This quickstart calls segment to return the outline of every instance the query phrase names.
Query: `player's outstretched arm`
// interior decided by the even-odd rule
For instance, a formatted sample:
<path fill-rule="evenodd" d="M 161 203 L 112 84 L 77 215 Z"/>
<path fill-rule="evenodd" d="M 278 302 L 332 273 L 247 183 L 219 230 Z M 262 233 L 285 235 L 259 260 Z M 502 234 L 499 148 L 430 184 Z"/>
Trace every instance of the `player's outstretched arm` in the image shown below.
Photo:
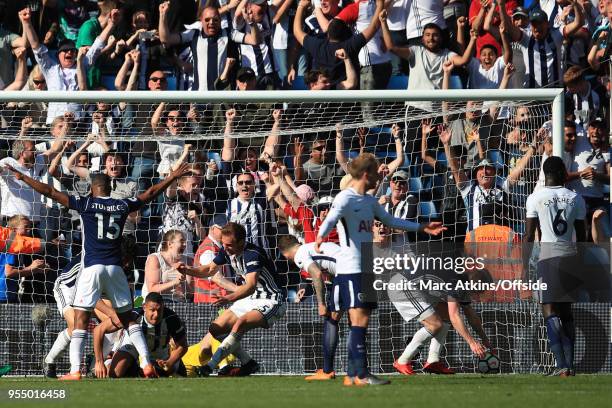
<path fill-rule="evenodd" d="M 152 186 L 144 192 L 138 196 L 139 200 L 146 204 L 151 201 L 165 190 L 176 180 L 182 176 L 190 172 L 190 166 L 188 163 L 184 163 L 176 169 L 173 169 L 167 177 L 159 183 Z"/>
<path fill-rule="evenodd" d="M 4 168 L 13 174 L 14 178 L 25 183 L 39 193 L 57 202 L 66 207 L 70 206 L 69 205 L 69 196 L 66 194 L 60 192 L 51 186 L 33 179 L 30 177 L 21 173 L 11 166 L 9 165 L 5 165 Z"/>
<path fill-rule="evenodd" d="M 213 276 L 211 280 L 216 284 L 222 288 L 230 292 L 234 292 L 237 290 L 238 286 L 228 279 L 223 276 L 220 272 L 216 272 Z"/>
<path fill-rule="evenodd" d="M 455 302 L 448 302 L 448 311 L 450 320 L 453 327 L 457 332 L 468 344 L 473 353 L 479 357 L 479 358 L 483 358 L 485 356 L 486 350 L 482 344 L 472 337 L 470 333 L 466 327 L 461 316 L 460 311 L 460 307 L 459 303 Z"/>
<path fill-rule="evenodd" d="M 327 309 L 325 301 L 325 285 L 323 281 L 323 274 L 322 272 L 315 262 L 314 262 L 308 267 L 307 271 L 312 279 L 312 283 L 315 293 L 318 305 L 318 311 L 320 316 L 324 316 L 327 315 Z"/>
<path fill-rule="evenodd" d="M 477 333 L 481 339 L 483 344 L 489 349 L 493 348 L 491 343 L 489 339 L 484 330 L 481 319 L 471 305 L 462 305 L 462 308 L 467 320 L 470 325 Z"/>
<path fill-rule="evenodd" d="M 158 360 L 158 364 L 169 374 L 174 374 L 174 367 L 177 361 L 178 361 L 186 354 L 188 350 L 187 338 L 184 334 L 180 339 L 174 341 L 175 346 L 172 350 L 167 360 L 163 361 Z"/>
<path fill-rule="evenodd" d="M 104 378 L 108 377 L 108 372 L 104 363 L 103 347 L 104 337 L 105 334 L 115 332 L 121 328 L 114 325 L 110 317 L 99 324 L 94 330 L 93 340 L 95 361 L 95 373 L 97 378 Z"/>
<path fill-rule="evenodd" d="M 244 277 L 245 283 L 241 285 L 237 286 L 236 291 L 232 293 L 225 296 L 219 298 L 214 304 L 218 306 L 226 304 L 235 302 L 239 300 L 247 297 L 254 293 L 256 288 L 258 277 L 258 272 L 249 272 Z"/>
<path fill-rule="evenodd" d="M 375 208 L 375 217 L 381 221 L 384 224 L 390 227 L 408 231 L 424 232 L 430 235 L 437 236 L 448 228 L 443 226 L 441 222 L 417 223 L 399 218 L 395 217 L 389 213 L 376 201 L 374 208 Z"/>
<path fill-rule="evenodd" d="M 214 275 L 216 273 L 218 265 L 213 262 L 208 264 L 197 267 L 192 267 L 188 266 L 181 262 L 173 265 L 173 268 L 177 270 L 180 274 L 188 275 L 200 278 L 207 278 Z"/>

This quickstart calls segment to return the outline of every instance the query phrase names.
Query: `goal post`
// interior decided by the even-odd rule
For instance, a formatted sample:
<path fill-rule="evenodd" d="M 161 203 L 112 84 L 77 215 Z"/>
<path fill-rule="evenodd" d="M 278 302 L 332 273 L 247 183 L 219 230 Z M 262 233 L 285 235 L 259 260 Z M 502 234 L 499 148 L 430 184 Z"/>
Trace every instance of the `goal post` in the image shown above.
<path fill-rule="evenodd" d="M 265 181 L 273 177 L 275 166 L 284 167 L 296 185 L 305 184 L 311 187 L 294 194 L 318 216 L 317 200 L 336 195 L 347 164 L 362 151 L 374 153 L 380 162 L 409 174 L 408 194 L 413 196 L 411 220 L 441 219 L 460 209 L 448 210 L 449 196 L 447 157 L 434 127 L 456 123 L 462 135 L 451 143 L 462 160 L 472 165 L 480 153 L 475 146 L 487 139 L 484 154 L 500 166 L 500 175 L 508 176 L 523 155 L 520 145 L 531 141 L 546 122 L 551 124 L 552 154 L 562 156 L 564 135 L 564 89 L 511 89 L 507 90 L 377 91 L 288 91 L 202 92 L 164 91 L 0 92 L 0 133 L 10 144 L 19 139 L 37 141 L 37 151 L 48 150 L 57 138 L 73 141 L 58 166 L 71 180 L 69 187 L 45 173 L 37 176 L 71 193 L 86 194 L 86 179 L 73 176 L 66 160 L 93 133 L 85 166 L 92 171 L 114 171 L 113 165 L 102 162 L 108 149 L 118 149 L 124 162 L 120 164 L 122 194 L 134 194 L 163 177 L 178 160 L 190 162 L 199 176 L 198 187 L 179 186 L 178 190 L 191 192 L 181 201 L 174 196 L 161 198 L 142 211 L 127 233 L 135 243 L 134 279 L 137 293 L 142 285 L 146 256 L 159 250 L 160 237 L 172 228 L 183 231 L 187 239 L 186 255 L 193 258 L 214 216 L 226 212 L 227 204 L 237 190 L 236 177 L 244 168 L 256 175 L 260 196 L 265 197 Z M 275 243 L 278 235 L 291 234 L 304 242 L 309 229 L 290 209 L 293 196 L 277 201 L 277 196 L 270 198 L 262 234 L 291 296 L 287 315 L 270 330 L 262 330 L 246 335 L 243 346 L 259 361 L 265 374 L 300 374 L 321 368 L 321 323 L 306 277 L 277 253 Z M 65 325 L 53 298 L 53 283 L 62 265 L 68 262 L 69 255 L 54 248 L 38 255 L 53 264 L 46 270 L 23 279 L 9 276 L 8 299 L 0 298 L 0 362 L 13 364 L 17 375 L 40 375 L 41 361 Z M 491 302 L 475 304 L 486 331 L 500 351 L 502 371 L 528 373 L 550 368 L 553 360 L 547 348 L 545 327 L 533 298 L 499 296 Z M 370 328 L 368 357 L 374 373 L 393 373 L 392 365 L 418 326 L 418 322 L 405 323 L 389 302 L 382 302 Z M 44 200 L 37 204 L 42 211 L 33 218 L 35 230 L 49 241 L 64 235 L 75 254 L 79 243 L 78 218 Z M 171 306 L 185 320 L 190 345 L 200 340 L 217 311 L 209 302 L 181 302 L 176 291 L 167 295 L 177 302 Z M 539 178 L 540 161 L 529 161 L 512 192 L 510 225 L 519 234 L 524 226 L 524 202 Z M 597 331 L 609 334 L 609 307 L 603 304 L 583 305 L 578 309 L 579 351 L 584 350 L 588 335 Z M 475 372 L 476 366 L 469 347 L 452 331 L 442 354 L 448 365 L 460 372 Z M 77 106 L 71 130 L 53 134 L 48 125 L 54 118 L 36 110 L 56 103 L 71 103 Z M 343 322 L 336 369 L 344 372 L 347 326 Z M 454 235 L 463 239 L 467 227 L 459 214 L 451 221 Z M 385 180 L 376 195 L 389 196 L 389 175 L 382 171 Z M 16 254 L 16 263 L 27 267 L 32 260 L 28 254 Z M 584 368 L 604 372 L 612 371 L 609 355 L 602 366 Z M 433 110 L 414 109 L 413 103 L 432 102 Z M 25 117 L 37 123 L 20 135 Z M 494 108 L 498 115 L 491 120 L 478 119 Z M 226 117 L 228 109 L 238 111 L 233 121 Z M 195 284 L 184 292 L 206 291 Z M 410 238 L 427 243 L 429 239 L 416 234 Z M 181 123 L 176 133 L 172 127 L 179 115 Z M 67 352 L 60 362 L 60 370 L 67 364 Z M 11 216 L 3 211 L 3 228 Z M 462 122 L 470 113 L 477 119 Z M 597 345 L 606 354 L 607 343 Z M 453 234 L 440 238 L 452 242 Z M 14 153 L 6 150 L 2 158 Z M 191 151 L 184 144 L 193 144 Z"/>

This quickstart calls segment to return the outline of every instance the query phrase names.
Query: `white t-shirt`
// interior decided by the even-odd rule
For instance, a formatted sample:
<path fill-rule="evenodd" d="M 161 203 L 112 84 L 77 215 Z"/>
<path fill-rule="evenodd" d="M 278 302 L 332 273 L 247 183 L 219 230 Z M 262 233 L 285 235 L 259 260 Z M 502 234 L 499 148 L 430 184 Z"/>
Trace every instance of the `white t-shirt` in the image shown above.
<path fill-rule="evenodd" d="M 337 262 L 336 257 L 340 254 L 341 248 L 337 244 L 329 242 L 325 242 L 321 244 L 321 253 L 315 252 L 315 242 L 302 245 L 295 253 L 294 260 L 295 264 L 302 270 L 308 272 L 308 268 L 314 263 L 324 272 L 326 272 L 334 276 L 336 275 L 336 266 Z"/>
<path fill-rule="evenodd" d="M 503 77 L 503 73 L 506 65 L 502 57 L 498 57 L 494 64 L 490 69 L 486 70 L 483 68 L 480 62 L 477 58 L 472 58 L 468 64 L 467 68 L 469 75 L 469 89 L 498 89 L 501 83 Z"/>
<path fill-rule="evenodd" d="M 581 196 L 570 190 L 561 186 L 550 187 L 546 186 L 533 193 L 528 197 L 526 205 L 526 218 L 538 218 L 541 231 L 541 240 L 540 260 L 563 256 L 570 256 L 576 253 L 575 247 L 565 244 L 555 245 L 552 243 L 568 243 L 573 242 L 574 224 L 575 220 L 584 220 L 586 213 L 586 208 L 584 200 Z"/>
<path fill-rule="evenodd" d="M 2 200 L 2 204 L 0 212 L 1 216 L 10 217 L 16 215 L 22 215 L 26 216 L 33 222 L 40 220 L 42 202 L 41 195 L 29 186 L 23 182 L 15 179 L 12 173 L 4 169 L 4 165 L 10 165 L 18 171 L 38 181 L 45 182 L 42 178 L 46 171 L 45 155 L 37 154 L 33 168 L 28 168 L 21 165 L 18 161 L 11 157 L 0 160 L 0 191 Z"/>
<path fill-rule="evenodd" d="M 606 165 L 610 162 L 610 155 L 607 149 L 593 149 L 586 136 L 582 137 L 578 137 L 575 145 L 573 162 L 569 170 L 572 172 L 581 171 L 590 167 L 599 173 L 605 173 L 606 169 Z M 603 188 L 603 182 L 596 180 L 590 180 L 579 178 L 569 183 L 568 187 L 578 193 L 585 197 L 603 197 L 604 193 Z"/>
<path fill-rule="evenodd" d="M 408 85 L 408 90 L 428 90 L 441 89 L 443 78 L 443 63 L 457 54 L 447 49 L 443 49 L 436 53 L 432 52 L 421 46 L 410 46 L 410 57 L 408 60 L 410 67 L 410 73 Z M 407 105 L 432 112 L 432 102 L 412 102 Z"/>

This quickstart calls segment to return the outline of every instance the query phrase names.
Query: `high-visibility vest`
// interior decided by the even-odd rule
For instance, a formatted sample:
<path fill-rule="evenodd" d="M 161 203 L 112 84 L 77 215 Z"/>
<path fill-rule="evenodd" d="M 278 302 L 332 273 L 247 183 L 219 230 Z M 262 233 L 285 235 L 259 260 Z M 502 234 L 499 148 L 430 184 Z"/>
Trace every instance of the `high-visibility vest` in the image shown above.
<path fill-rule="evenodd" d="M 218 296 L 224 296 L 228 293 L 216 284 L 206 278 L 194 278 L 194 303 L 211 303 L 215 301 Z M 207 236 L 197 249 L 194 260 L 194 266 L 196 267 L 200 266 L 200 258 L 203 253 L 207 251 L 211 251 L 216 255 L 221 249 Z"/>
<path fill-rule="evenodd" d="M 508 227 L 492 224 L 480 226 L 468 233 L 465 240 L 465 250 L 469 256 L 483 258 L 485 267 L 490 274 L 494 281 L 505 280 L 523 280 L 523 269 L 521 236 Z M 531 297 L 531 292 L 512 289 L 500 289 L 496 291 L 486 291 L 478 295 L 479 301 L 513 302 L 519 299 L 526 299 Z"/>
<path fill-rule="evenodd" d="M 8 227 L 0 227 L 0 251 L 15 254 L 21 253 L 28 254 L 40 252 L 42 245 L 40 238 L 36 238 L 18 235 Z"/>

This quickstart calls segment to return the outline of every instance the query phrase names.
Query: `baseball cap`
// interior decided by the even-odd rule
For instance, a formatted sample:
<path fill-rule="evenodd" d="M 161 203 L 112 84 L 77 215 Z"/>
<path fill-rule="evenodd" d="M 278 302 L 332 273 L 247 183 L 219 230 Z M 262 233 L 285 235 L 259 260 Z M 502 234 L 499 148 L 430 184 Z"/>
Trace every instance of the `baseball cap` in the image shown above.
<path fill-rule="evenodd" d="M 262 5 L 268 2 L 266 1 L 268 0 L 250 0 L 249 3 L 257 5 Z"/>
<path fill-rule="evenodd" d="M 606 128 L 606 124 L 604 120 L 601 118 L 597 117 L 589 122 L 588 126 L 591 127 L 599 128 L 600 129 L 604 129 Z"/>
<path fill-rule="evenodd" d="M 247 81 L 256 77 L 254 70 L 248 67 L 241 67 L 238 71 L 236 77 L 239 81 L 243 82 Z"/>
<path fill-rule="evenodd" d="M 211 227 L 215 226 L 221 228 L 223 228 L 227 223 L 227 218 L 225 214 L 215 214 L 209 223 L 209 227 Z"/>
<path fill-rule="evenodd" d="M 409 179 L 409 175 L 406 171 L 402 170 L 397 170 L 399 171 L 396 171 L 392 174 L 391 179 L 392 181 L 399 180 L 403 180 L 405 181 Z"/>
<path fill-rule="evenodd" d="M 496 165 L 492 163 L 489 159 L 485 158 L 484 158 L 477 164 L 472 168 L 475 170 L 482 167 L 487 167 L 496 168 Z"/>
<path fill-rule="evenodd" d="M 67 39 L 63 39 L 59 44 L 58 52 L 66 51 L 71 50 L 76 50 L 76 46 L 74 41 Z"/>
<path fill-rule="evenodd" d="M 539 9 L 535 9 L 533 10 L 532 10 L 529 17 L 531 22 L 544 22 L 548 21 L 548 17 L 546 13 Z"/>
<path fill-rule="evenodd" d="M 525 18 L 529 17 L 527 10 L 523 7 L 521 7 L 519 6 L 514 9 L 512 13 L 512 17 L 519 16 L 525 17 Z"/>
<path fill-rule="evenodd" d="M 322 196 L 317 202 L 316 206 L 319 207 L 330 207 L 333 202 L 333 196 Z"/>

